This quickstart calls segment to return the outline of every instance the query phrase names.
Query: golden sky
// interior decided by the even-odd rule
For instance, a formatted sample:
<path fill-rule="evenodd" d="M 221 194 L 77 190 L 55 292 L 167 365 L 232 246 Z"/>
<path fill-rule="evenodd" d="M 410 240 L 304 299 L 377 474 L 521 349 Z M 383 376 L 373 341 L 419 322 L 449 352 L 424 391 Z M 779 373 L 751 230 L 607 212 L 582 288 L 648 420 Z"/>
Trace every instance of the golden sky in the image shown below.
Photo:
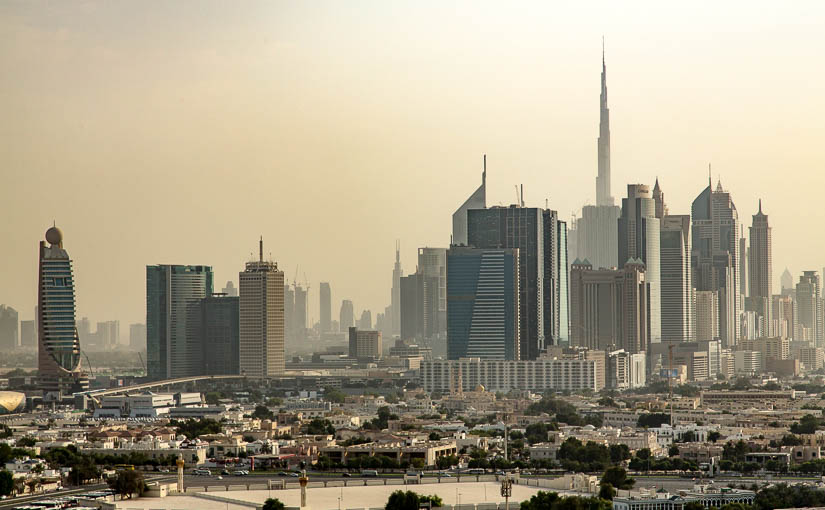
<path fill-rule="evenodd" d="M 212 264 L 218 290 L 241 269 L 263 234 L 266 249 L 291 278 L 311 281 L 311 317 L 318 320 L 317 282 L 331 281 L 334 319 L 342 298 L 353 299 L 356 310 L 382 311 L 389 301 L 395 238 L 401 239 L 404 273 L 414 272 L 416 247 L 448 245 L 452 212 L 480 182 L 481 154 L 488 153 L 488 203 L 514 203 L 514 185 L 523 183 L 526 205 L 544 206 L 545 200 L 564 217 L 594 201 L 601 37 L 606 36 L 612 139 L 613 195 L 620 200 L 628 182 L 652 182 L 658 176 L 672 214 L 685 214 L 707 181 L 707 164 L 732 195 L 746 226 L 761 197 L 773 228 L 775 288 L 786 265 L 793 273 L 825 267 L 822 198 L 825 191 L 825 64 L 825 2 L 284 2 L 268 1 L 220 2 L 194 1 L 4 2 L 0 5 L 0 235 L 0 301 L 21 310 L 21 319 L 32 319 L 36 296 L 37 244 L 54 218 L 64 232 L 64 245 L 76 263 L 78 315 L 95 321 L 117 319 L 124 325 L 145 319 L 145 264 Z"/>

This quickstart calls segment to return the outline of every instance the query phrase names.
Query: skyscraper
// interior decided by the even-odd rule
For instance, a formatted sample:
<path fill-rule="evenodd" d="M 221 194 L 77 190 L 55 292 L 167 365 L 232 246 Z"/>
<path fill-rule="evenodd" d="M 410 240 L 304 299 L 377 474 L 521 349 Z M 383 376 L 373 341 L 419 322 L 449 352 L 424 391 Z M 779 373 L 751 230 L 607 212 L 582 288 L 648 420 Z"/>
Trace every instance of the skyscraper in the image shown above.
<path fill-rule="evenodd" d="M 155 380 L 200 375 L 203 369 L 203 351 L 200 333 L 200 300 L 213 293 L 213 274 L 211 266 L 195 265 L 155 265 L 146 267 L 147 289 L 146 341 L 148 378 Z"/>
<path fill-rule="evenodd" d="M 262 238 L 259 243 L 259 260 L 247 262 L 244 271 L 239 273 L 239 314 L 240 318 L 239 335 L 239 365 L 241 374 L 254 377 L 274 377 L 283 375 L 285 368 L 284 272 L 278 269 L 277 263 L 263 260 L 263 243 Z"/>
<path fill-rule="evenodd" d="M 599 136 L 597 141 L 598 161 L 598 173 L 596 181 L 597 195 L 597 206 L 614 206 L 614 200 L 611 194 L 610 134 L 609 117 L 609 111 L 607 99 L 606 70 L 606 66 L 603 47 L 602 71 L 601 76 L 600 111 Z"/>
<path fill-rule="evenodd" d="M 4 352 L 8 352 L 18 347 L 18 339 L 19 317 L 18 312 L 10 306 L 0 305 L 0 349 Z"/>
<path fill-rule="evenodd" d="M 25 320 L 20 322 L 20 332 L 21 348 L 26 349 L 35 349 L 37 346 L 37 320 Z"/>
<path fill-rule="evenodd" d="M 784 295 L 786 290 L 790 290 L 794 289 L 793 278 L 787 267 L 782 274 L 780 279 L 782 294 Z"/>
<path fill-rule="evenodd" d="M 39 268 L 37 322 L 38 340 L 38 366 L 39 384 L 47 399 L 59 399 L 61 395 L 88 389 L 88 378 L 81 366 L 80 343 L 76 326 L 76 310 L 74 280 L 72 262 L 63 246 L 63 233 L 54 225 L 46 231 L 45 237 L 50 246 L 41 240 L 39 247 Z"/>
<path fill-rule="evenodd" d="M 568 289 L 567 236 L 566 223 L 559 220 L 557 212 L 549 209 L 542 210 L 544 244 L 543 249 L 544 266 L 543 285 L 543 301 L 544 337 L 546 346 L 559 345 L 568 339 L 569 316 L 568 309 Z"/>
<path fill-rule="evenodd" d="M 486 153 L 483 158 L 482 184 L 470 196 L 455 212 L 452 217 L 453 227 L 451 244 L 456 245 L 467 245 L 467 211 L 471 209 L 482 209 L 486 208 Z"/>
<path fill-rule="evenodd" d="M 305 289 L 303 286 L 296 284 L 294 287 L 294 297 L 295 301 L 293 313 L 293 339 L 300 341 L 305 340 L 308 318 L 308 288 Z"/>
<path fill-rule="evenodd" d="M 644 265 L 637 259 L 630 259 L 622 269 L 594 269 L 588 261 L 576 260 L 572 263 L 570 275 L 570 345 L 593 349 L 613 351 L 620 348 L 632 353 L 646 352 L 650 343 L 649 286 L 646 282 Z"/>
<path fill-rule="evenodd" d="M 239 336 L 240 332 L 239 317 L 239 297 L 222 294 L 216 294 L 203 298 L 200 303 L 201 311 L 201 326 L 202 345 L 204 353 L 203 375 L 229 375 L 240 374 L 239 351 Z"/>
<path fill-rule="evenodd" d="M 418 250 L 418 267 L 417 271 L 427 277 L 434 277 L 438 279 L 437 323 L 434 324 L 436 329 L 435 334 L 446 334 L 446 262 L 447 248 L 441 248 L 425 247 Z"/>
<path fill-rule="evenodd" d="M 587 205 L 583 207 L 581 217 L 573 221 L 570 232 L 571 242 L 577 248 L 569 256 L 582 260 L 588 259 L 595 269 L 622 266 L 624 261 L 617 261 L 617 221 L 621 213 L 620 208 L 615 206 L 611 191 L 611 172 L 609 110 L 607 102 L 606 67 L 603 50 L 601 81 L 599 133 L 597 144 L 598 158 L 598 172 L 596 180 L 596 205 Z"/>
<path fill-rule="evenodd" d="M 319 301 L 320 323 L 321 332 L 323 333 L 331 331 L 331 293 L 330 284 L 327 282 L 321 282 L 319 285 Z"/>
<path fill-rule="evenodd" d="M 568 237 L 567 222 L 559 220 L 557 223 L 558 227 L 557 257 L 557 261 L 559 269 L 559 323 L 557 345 L 568 345 L 570 340 L 570 318 L 569 295 L 569 272 Z"/>
<path fill-rule="evenodd" d="M 628 184 L 628 197 L 622 200 L 622 214 L 618 222 L 618 260 L 622 266 L 630 260 L 639 260 L 645 265 L 644 278 L 649 287 L 650 331 L 650 342 L 657 343 L 661 341 L 661 309 L 660 220 L 656 216 L 656 205 L 648 186 L 641 184 Z"/>
<path fill-rule="evenodd" d="M 759 209 L 757 214 L 752 216 L 752 225 L 749 231 L 750 242 L 749 259 L 749 271 L 750 281 L 749 290 L 751 299 L 763 303 L 760 307 L 767 315 L 763 315 L 764 331 L 768 331 L 771 323 L 772 272 L 772 237 L 767 215 L 762 212 L 761 201 L 759 199 Z"/>
<path fill-rule="evenodd" d="M 722 189 L 721 182 L 714 191 L 709 178 L 708 185 L 693 202 L 691 210 L 692 222 L 692 246 L 691 265 L 693 273 L 693 285 L 697 291 L 712 291 L 717 293 L 719 333 L 723 348 L 733 348 L 739 339 L 739 315 L 740 307 L 739 290 L 739 228 L 738 213 L 729 193 Z"/>
<path fill-rule="evenodd" d="M 825 331 L 823 331 L 823 306 L 821 292 L 821 283 L 820 278 L 816 271 L 804 271 L 796 286 L 797 322 L 799 331 L 795 332 L 794 340 L 808 340 L 813 347 L 825 347 Z"/>
<path fill-rule="evenodd" d="M 222 293 L 229 297 L 237 297 L 238 295 L 238 291 L 233 282 L 233 281 L 229 280 L 228 282 L 227 280 L 226 286 L 222 289 Z"/>
<path fill-rule="evenodd" d="M 139 323 L 130 324 L 129 331 L 129 344 L 131 350 L 138 351 L 143 351 L 146 347 L 146 328 L 145 324 Z"/>
<path fill-rule="evenodd" d="M 400 340 L 430 339 L 437 335 L 439 323 L 439 286 L 440 282 L 438 277 L 428 276 L 420 272 L 418 272 L 401 278 L 401 293 L 400 297 L 401 323 Z"/>
<path fill-rule="evenodd" d="M 339 314 L 339 328 L 341 332 L 347 332 L 350 327 L 354 327 L 355 323 L 354 314 L 354 306 L 352 300 L 343 300 L 341 306 Z"/>
<path fill-rule="evenodd" d="M 392 335 L 400 334 L 400 280 L 403 275 L 400 262 L 400 242 L 396 242 L 395 262 L 392 274 L 391 304 L 392 320 Z"/>
<path fill-rule="evenodd" d="M 665 215 L 661 221 L 660 240 L 661 318 L 662 340 L 684 342 L 693 340 L 693 289 L 691 273 L 691 244 L 690 227 L 691 219 L 689 215 Z"/>
<path fill-rule="evenodd" d="M 372 315 L 370 310 L 363 310 L 357 325 L 358 329 L 365 330 L 372 330 Z"/>
<path fill-rule="evenodd" d="M 488 359 L 520 360 L 519 292 L 520 278 L 519 249 L 480 249 L 453 245 L 447 253 L 447 329 L 447 350 L 449 359 L 459 359 L 465 357 L 476 357 Z"/>
<path fill-rule="evenodd" d="M 546 304 L 544 299 L 545 257 L 544 220 L 542 209 L 516 206 L 484 209 L 472 209 L 468 211 L 468 246 L 486 249 L 518 249 L 519 263 L 519 318 L 520 322 L 519 333 L 520 346 L 519 353 L 521 359 L 536 359 L 541 351 L 545 349 L 545 325 L 544 321 Z M 448 261 L 448 287 L 450 269 Z"/>

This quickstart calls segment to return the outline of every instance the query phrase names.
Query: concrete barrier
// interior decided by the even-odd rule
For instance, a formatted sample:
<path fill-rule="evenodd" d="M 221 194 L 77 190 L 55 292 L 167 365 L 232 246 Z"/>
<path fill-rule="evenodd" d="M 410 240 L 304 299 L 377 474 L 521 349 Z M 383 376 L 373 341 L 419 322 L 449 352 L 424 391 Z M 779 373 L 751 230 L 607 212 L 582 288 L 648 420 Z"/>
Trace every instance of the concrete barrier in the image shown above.
<path fill-rule="evenodd" d="M 258 508 L 261 506 L 256 503 L 222 497 L 211 494 L 204 492 L 193 494 L 194 498 L 195 497 L 208 500 L 213 501 L 251 508 Z"/>

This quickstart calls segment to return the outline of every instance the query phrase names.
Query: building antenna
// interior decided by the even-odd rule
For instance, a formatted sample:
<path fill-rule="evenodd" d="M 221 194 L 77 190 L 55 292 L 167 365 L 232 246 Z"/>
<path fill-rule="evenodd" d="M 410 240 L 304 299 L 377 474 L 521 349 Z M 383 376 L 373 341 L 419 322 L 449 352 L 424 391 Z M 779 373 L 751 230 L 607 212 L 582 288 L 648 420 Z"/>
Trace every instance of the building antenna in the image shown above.
<path fill-rule="evenodd" d="M 263 242 L 262 237 L 261 235 L 259 242 L 259 262 L 263 262 Z"/>

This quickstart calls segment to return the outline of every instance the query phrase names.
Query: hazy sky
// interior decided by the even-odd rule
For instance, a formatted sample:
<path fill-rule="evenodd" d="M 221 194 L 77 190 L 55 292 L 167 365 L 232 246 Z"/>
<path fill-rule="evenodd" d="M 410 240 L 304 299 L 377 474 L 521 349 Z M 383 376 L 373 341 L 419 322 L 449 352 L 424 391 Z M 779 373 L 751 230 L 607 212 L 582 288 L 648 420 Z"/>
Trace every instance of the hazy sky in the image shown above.
<path fill-rule="evenodd" d="M 401 239 L 404 273 L 414 271 L 416 247 L 448 245 L 452 212 L 480 182 L 481 154 L 488 153 L 488 203 L 514 203 L 516 183 L 524 183 L 526 204 L 543 207 L 545 199 L 565 217 L 595 199 L 596 153 L 601 36 L 606 38 L 612 137 L 613 195 L 620 199 L 628 182 L 652 182 L 658 175 L 672 213 L 689 214 L 690 203 L 707 183 L 707 162 L 733 196 L 742 220 L 749 226 L 760 196 L 773 228 L 775 282 L 786 265 L 795 273 L 824 266 L 825 123 L 825 2 L 518 2 L 143 2 L 5 2 L 0 4 L 0 301 L 21 310 L 21 319 L 32 319 L 36 296 L 37 245 L 54 218 L 64 232 L 64 243 L 76 265 L 78 315 L 125 324 L 145 319 L 145 264 L 167 263 L 213 265 L 218 289 L 237 274 L 263 234 L 266 248 L 288 276 L 311 281 L 311 316 L 317 320 L 317 282 L 331 281 L 335 319 L 342 297 L 378 313 L 389 301 L 395 238 Z"/>

